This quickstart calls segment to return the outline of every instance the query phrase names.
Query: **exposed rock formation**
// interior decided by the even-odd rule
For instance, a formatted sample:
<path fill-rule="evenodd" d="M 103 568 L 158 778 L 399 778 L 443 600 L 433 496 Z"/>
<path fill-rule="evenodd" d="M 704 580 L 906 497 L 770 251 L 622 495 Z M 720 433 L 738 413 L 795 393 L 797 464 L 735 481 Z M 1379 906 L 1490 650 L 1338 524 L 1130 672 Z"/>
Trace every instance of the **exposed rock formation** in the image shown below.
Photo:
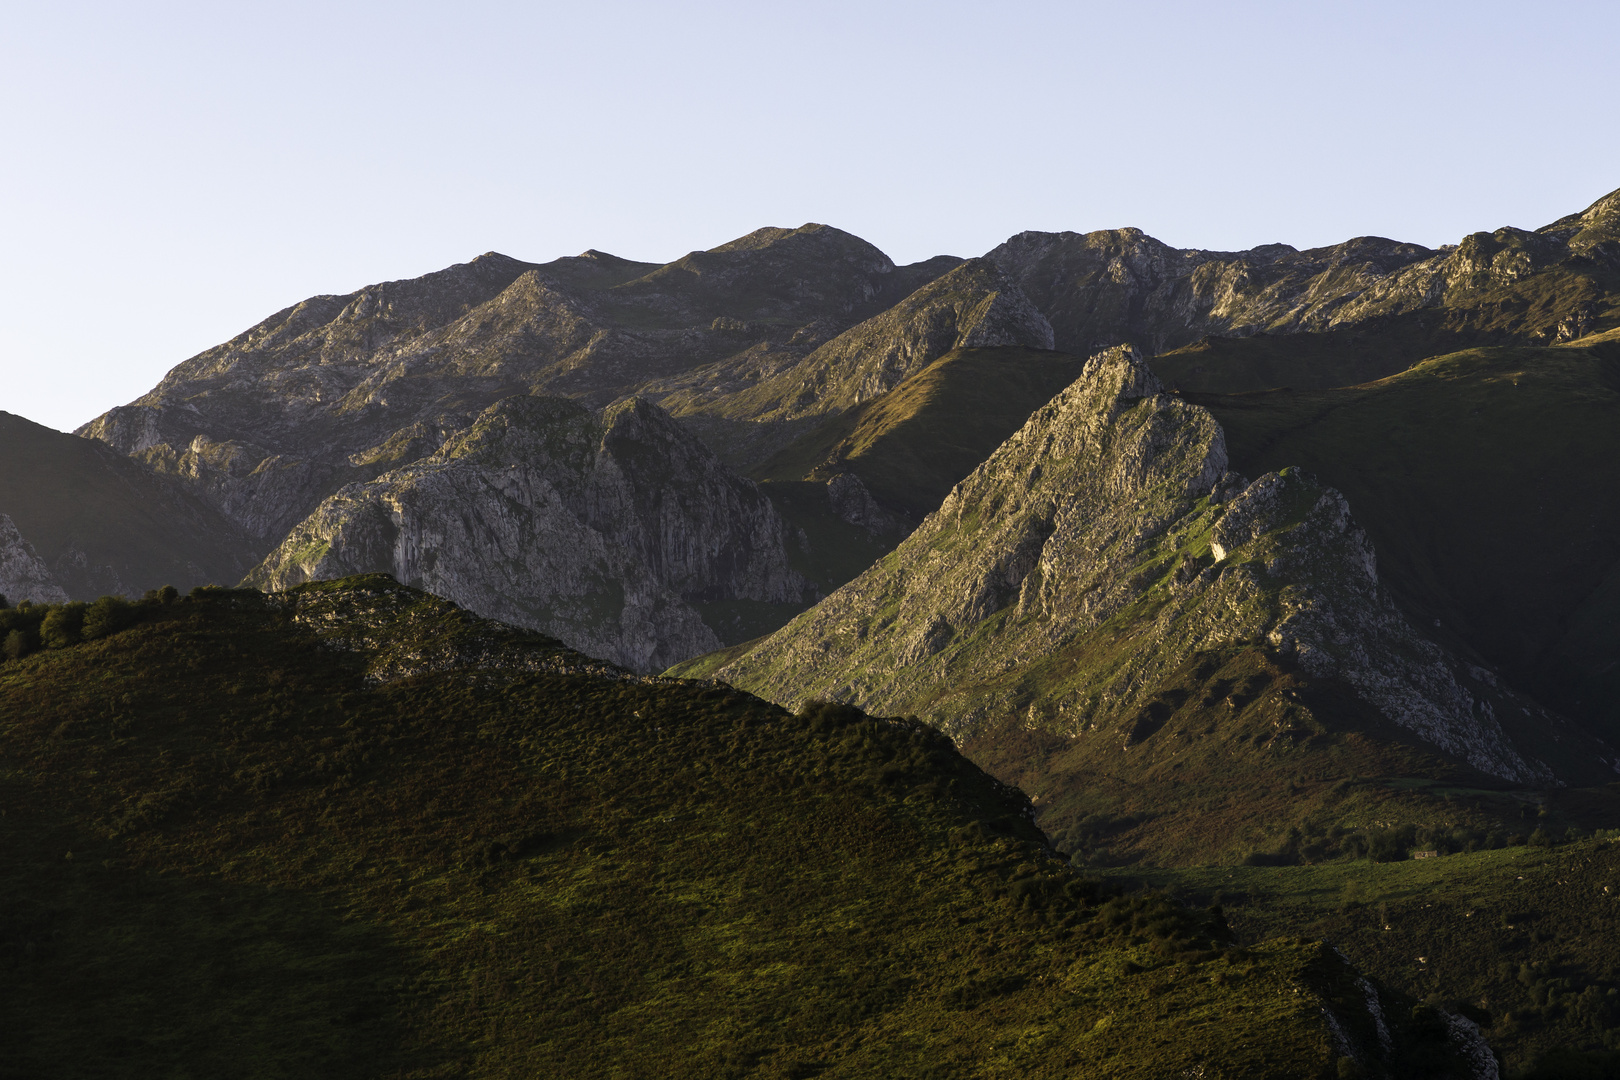
<path fill-rule="evenodd" d="M 1481 680 L 1409 626 L 1378 582 L 1371 548 L 1341 496 L 1293 470 L 1247 482 L 1228 473 L 1223 433 L 1208 411 L 1165 393 L 1136 350 L 1124 346 L 1094 356 L 1076 382 L 1040 410 L 975 472 L 891 555 L 717 675 L 785 705 L 824 696 L 887 713 L 916 712 L 958 734 L 1016 715 L 1062 735 L 1133 738 L 1128 729 L 1164 678 L 1201 650 L 1263 640 L 1316 675 L 1342 680 L 1392 722 L 1483 771 L 1519 781 L 1549 780 L 1548 769 L 1516 748 L 1497 716 L 1526 704 Z"/>
<path fill-rule="evenodd" d="M 29 542 L 21 536 L 9 515 L 0 513 L 0 594 L 13 604 L 28 600 L 38 603 L 60 603 L 69 599 L 68 595 L 52 577 L 48 568 Z"/>
<path fill-rule="evenodd" d="M 324 501 L 247 579 L 264 590 L 283 589 L 304 581 L 382 570 L 490 617 L 545 631 L 582 652 L 650 672 L 722 644 L 693 605 L 714 601 L 807 602 L 807 583 L 787 565 L 789 534 L 775 510 L 752 483 L 730 473 L 701 443 L 655 406 L 633 399 L 598 414 L 567 399 L 518 396 L 501 400 L 433 455 L 367 483 L 348 485 Z"/>

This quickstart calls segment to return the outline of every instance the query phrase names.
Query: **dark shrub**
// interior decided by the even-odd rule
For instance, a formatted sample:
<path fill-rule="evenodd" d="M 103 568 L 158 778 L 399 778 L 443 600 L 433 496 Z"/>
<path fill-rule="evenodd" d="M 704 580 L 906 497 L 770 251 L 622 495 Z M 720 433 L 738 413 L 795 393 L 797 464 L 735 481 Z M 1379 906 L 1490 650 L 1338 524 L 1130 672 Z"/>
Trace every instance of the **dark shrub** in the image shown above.
<path fill-rule="evenodd" d="M 9 660 L 19 659 L 31 650 L 28 636 L 21 630 L 14 629 L 7 633 L 0 645 L 0 652 Z"/>
<path fill-rule="evenodd" d="M 84 603 L 70 603 L 52 607 L 45 616 L 40 629 L 41 643 L 48 649 L 64 648 L 80 642 L 86 607 Z"/>
<path fill-rule="evenodd" d="M 103 596 L 86 608 L 83 619 L 82 636 L 87 640 L 94 640 L 117 632 L 133 624 L 137 613 L 133 605 L 121 597 Z"/>

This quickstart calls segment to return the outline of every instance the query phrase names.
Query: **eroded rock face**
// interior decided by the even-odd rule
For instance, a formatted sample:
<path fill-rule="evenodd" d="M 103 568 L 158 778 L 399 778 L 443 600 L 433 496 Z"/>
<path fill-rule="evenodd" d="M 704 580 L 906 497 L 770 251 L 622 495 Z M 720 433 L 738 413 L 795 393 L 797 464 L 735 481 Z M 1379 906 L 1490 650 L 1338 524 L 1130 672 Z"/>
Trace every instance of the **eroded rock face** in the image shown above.
<path fill-rule="evenodd" d="M 1496 718 L 1500 709 L 1530 706 L 1479 678 L 1408 624 L 1379 583 L 1371 546 L 1341 495 L 1293 469 L 1248 482 L 1229 473 L 1223 431 L 1207 411 L 1164 391 L 1134 348 L 1120 347 L 1095 355 L 1077 381 L 1040 410 L 957 489 L 896 551 L 717 675 L 783 705 L 830 697 L 882 713 L 916 713 L 960 736 L 1015 715 L 1065 736 L 1123 731 L 1170 674 L 1200 651 L 1263 640 L 1318 676 L 1343 680 L 1387 719 L 1487 773 L 1522 781 L 1550 780 L 1548 768 L 1520 752 Z"/>
<path fill-rule="evenodd" d="M 285 589 L 300 582 L 377 571 L 450 599 L 482 615 L 544 631 L 581 651 L 641 671 L 653 671 L 721 645 L 694 605 L 723 599 L 801 604 L 809 587 L 787 564 L 788 532 L 775 510 L 752 483 L 732 475 L 701 443 L 655 406 L 634 399 L 598 413 L 566 399 L 520 396 L 499 401 L 429 457 L 366 483 L 348 485 L 327 499 L 248 577 L 251 584 L 267 590 Z"/>
<path fill-rule="evenodd" d="M 60 603 L 69 600 L 68 594 L 52 576 L 48 567 L 27 540 L 23 538 L 8 515 L 0 513 L 0 594 L 13 604 L 28 600 L 38 603 Z"/>

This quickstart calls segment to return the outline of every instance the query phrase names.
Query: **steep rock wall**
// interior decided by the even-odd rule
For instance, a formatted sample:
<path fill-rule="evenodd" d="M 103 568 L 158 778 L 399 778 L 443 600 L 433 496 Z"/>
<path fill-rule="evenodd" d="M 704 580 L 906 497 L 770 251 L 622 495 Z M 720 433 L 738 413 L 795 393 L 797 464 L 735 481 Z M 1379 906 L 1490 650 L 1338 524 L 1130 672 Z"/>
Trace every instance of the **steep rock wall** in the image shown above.
<path fill-rule="evenodd" d="M 656 670 L 721 644 L 692 605 L 721 599 L 799 604 L 808 586 L 788 565 L 789 531 L 755 485 L 730 473 L 705 447 L 658 408 L 634 399 L 599 414 L 566 399 L 514 396 L 489 407 L 470 427 L 429 458 L 329 496 L 247 579 L 264 590 L 281 589 L 309 580 L 382 570 L 485 615 L 544 631 L 582 651 L 642 671 Z"/>

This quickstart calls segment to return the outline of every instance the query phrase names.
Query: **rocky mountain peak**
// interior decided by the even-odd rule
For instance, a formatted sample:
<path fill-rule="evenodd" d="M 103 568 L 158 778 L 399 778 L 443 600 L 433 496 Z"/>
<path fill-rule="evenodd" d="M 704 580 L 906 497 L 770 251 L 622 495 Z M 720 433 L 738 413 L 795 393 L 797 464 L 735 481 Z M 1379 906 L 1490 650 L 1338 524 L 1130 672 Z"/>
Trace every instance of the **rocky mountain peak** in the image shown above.
<path fill-rule="evenodd" d="M 1224 432 L 1208 411 L 1165 392 L 1137 350 L 1126 345 L 1094 355 L 1081 375 L 973 472 L 896 552 L 717 674 L 736 685 L 787 704 L 822 696 L 892 713 L 914 712 L 962 736 L 1017 719 L 1067 738 L 1142 741 L 1149 729 L 1131 727 L 1166 679 L 1200 655 L 1258 640 L 1320 678 L 1338 680 L 1392 724 L 1487 773 L 1520 781 L 1546 780 L 1549 770 L 1516 744 L 1504 722 L 1530 705 L 1481 678 L 1410 625 L 1379 582 L 1370 545 L 1341 494 L 1292 469 L 1248 481 L 1228 472 Z"/>
<path fill-rule="evenodd" d="M 894 264 L 885 253 L 861 238 L 834 227 L 818 223 L 807 223 L 795 229 L 772 227 L 762 228 L 709 250 L 710 254 L 772 251 L 795 258 L 809 257 L 820 260 L 832 257 L 857 264 L 874 272 L 886 273 L 894 269 Z"/>
<path fill-rule="evenodd" d="M 1572 251 L 1588 252 L 1602 244 L 1620 242 L 1620 189 L 1597 200 L 1583 212 L 1566 216 L 1537 231 L 1564 241 Z"/>

